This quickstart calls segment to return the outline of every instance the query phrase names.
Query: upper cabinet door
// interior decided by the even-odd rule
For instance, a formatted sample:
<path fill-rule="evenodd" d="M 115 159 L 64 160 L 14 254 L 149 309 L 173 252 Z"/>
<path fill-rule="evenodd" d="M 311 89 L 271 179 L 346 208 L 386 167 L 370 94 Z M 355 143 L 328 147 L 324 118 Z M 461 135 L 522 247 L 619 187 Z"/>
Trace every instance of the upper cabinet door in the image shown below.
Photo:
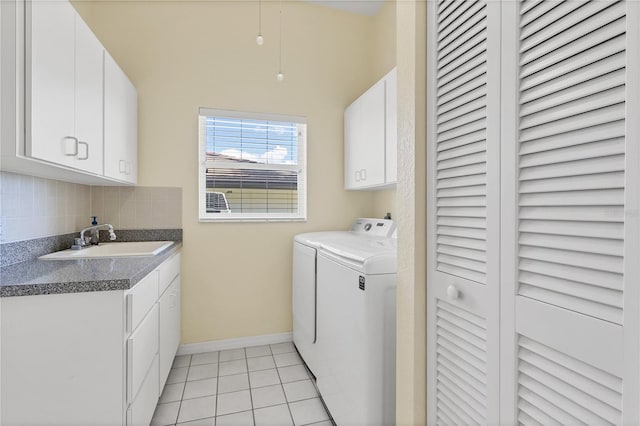
<path fill-rule="evenodd" d="M 385 184 L 385 80 L 380 80 L 345 110 L 345 189 L 356 189 Z"/>
<path fill-rule="evenodd" d="M 100 43 L 72 6 L 67 1 L 38 1 L 28 3 L 28 21 L 27 34 L 28 39 L 27 63 L 27 110 L 27 133 L 26 154 L 38 159 L 102 175 L 103 168 L 102 153 L 102 86 L 103 82 L 102 47 Z"/>
<path fill-rule="evenodd" d="M 76 15 L 76 50 L 75 65 L 76 69 L 75 90 L 75 135 L 78 139 L 79 146 L 78 154 L 75 158 L 75 167 L 98 174 L 103 174 L 103 47 L 84 21 Z"/>
<path fill-rule="evenodd" d="M 377 185 L 381 185 L 385 183 L 385 81 L 381 80 L 369 89 L 361 98 L 362 114 L 360 118 L 359 131 L 361 139 L 358 143 L 358 156 L 355 160 L 359 166 L 355 166 L 360 170 L 360 186 L 367 187 Z"/>
<path fill-rule="evenodd" d="M 137 183 L 137 93 L 135 88 L 110 55 L 105 50 L 104 112 L 105 176 L 132 183 Z"/>
<path fill-rule="evenodd" d="M 26 155 L 54 163 L 73 167 L 78 150 L 78 141 L 75 135 L 75 98 L 75 37 L 76 13 L 71 4 L 65 1 L 37 1 L 27 3 L 27 7 L 26 98 L 27 113 L 26 120 Z"/>

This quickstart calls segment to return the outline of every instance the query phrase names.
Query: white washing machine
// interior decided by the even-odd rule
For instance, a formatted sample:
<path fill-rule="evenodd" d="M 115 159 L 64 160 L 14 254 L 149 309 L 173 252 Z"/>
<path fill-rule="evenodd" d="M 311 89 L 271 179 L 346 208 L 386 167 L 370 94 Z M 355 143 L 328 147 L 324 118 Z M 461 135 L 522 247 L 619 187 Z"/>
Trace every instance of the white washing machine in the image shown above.
<path fill-rule="evenodd" d="M 294 243 L 293 304 L 294 328 L 294 344 L 316 378 L 321 395 L 337 425 L 387 425 L 395 423 L 395 324 L 396 250 L 395 225 L 391 220 L 357 219 L 351 231 L 304 234 L 296 236 Z"/>

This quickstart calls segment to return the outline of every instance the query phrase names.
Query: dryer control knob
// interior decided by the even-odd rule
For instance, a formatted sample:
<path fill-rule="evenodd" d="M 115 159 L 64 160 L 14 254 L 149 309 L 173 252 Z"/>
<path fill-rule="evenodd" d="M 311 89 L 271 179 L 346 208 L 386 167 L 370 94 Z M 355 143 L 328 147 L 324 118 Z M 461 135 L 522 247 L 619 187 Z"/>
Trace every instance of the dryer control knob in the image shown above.
<path fill-rule="evenodd" d="M 447 294 L 449 298 L 450 299 L 454 300 L 459 298 L 460 294 L 459 290 L 454 286 L 453 285 L 449 285 L 447 288 Z"/>

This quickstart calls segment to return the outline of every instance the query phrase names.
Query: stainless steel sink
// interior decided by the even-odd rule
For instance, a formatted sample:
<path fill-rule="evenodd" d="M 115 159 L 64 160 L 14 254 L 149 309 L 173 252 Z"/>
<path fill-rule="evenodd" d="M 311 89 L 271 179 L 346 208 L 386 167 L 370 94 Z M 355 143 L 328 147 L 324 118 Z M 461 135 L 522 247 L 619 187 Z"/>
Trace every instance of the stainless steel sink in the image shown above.
<path fill-rule="evenodd" d="M 173 241 L 145 241 L 141 242 L 125 242 L 105 243 L 76 250 L 70 249 L 52 253 L 39 257 L 39 259 L 48 260 L 68 260 L 97 258 L 130 257 L 140 256 L 145 257 L 154 256 L 161 252 L 173 244 Z"/>

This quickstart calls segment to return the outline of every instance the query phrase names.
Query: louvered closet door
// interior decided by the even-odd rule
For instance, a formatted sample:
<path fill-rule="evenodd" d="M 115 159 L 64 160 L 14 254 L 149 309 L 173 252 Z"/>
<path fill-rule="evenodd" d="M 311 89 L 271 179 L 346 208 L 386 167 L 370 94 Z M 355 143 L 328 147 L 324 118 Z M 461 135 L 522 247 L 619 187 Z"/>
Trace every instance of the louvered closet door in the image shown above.
<path fill-rule="evenodd" d="M 428 7 L 429 103 L 428 117 L 429 145 L 428 220 L 429 231 L 428 258 L 428 332 L 428 414 L 430 423 L 445 424 L 469 424 L 498 422 L 498 365 L 499 218 L 499 133 L 500 129 L 499 114 L 499 45 L 500 3 L 480 1 L 442 0 L 430 2 Z"/>
<path fill-rule="evenodd" d="M 520 424 L 617 424 L 638 422 L 638 365 L 640 361 L 638 349 L 638 192 L 639 145 L 638 132 L 638 29 L 640 18 L 636 1 L 550 1 L 528 0 L 517 3 L 516 20 L 505 19 L 504 25 L 518 25 L 517 70 L 518 75 L 515 161 L 516 253 L 514 278 L 503 277 L 503 285 L 513 287 L 512 304 L 515 314 L 513 345 L 515 392 L 505 401 Z M 511 250 L 511 244 L 505 243 L 502 250 Z"/>

